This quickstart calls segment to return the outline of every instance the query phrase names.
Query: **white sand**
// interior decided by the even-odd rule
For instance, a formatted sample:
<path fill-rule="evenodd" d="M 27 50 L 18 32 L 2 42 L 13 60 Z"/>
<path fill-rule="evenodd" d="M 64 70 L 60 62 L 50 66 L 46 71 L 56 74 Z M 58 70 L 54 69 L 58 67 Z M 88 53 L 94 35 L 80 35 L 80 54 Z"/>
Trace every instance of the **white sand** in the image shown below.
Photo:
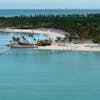
<path fill-rule="evenodd" d="M 87 45 L 91 45 L 88 47 L 85 47 L 87 44 L 74 44 L 69 43 L 65 46 L 60 46 L 54 45 L 48 46 L 42 47 L 44 46 L 39 46 L 38 49 L 51 50 L 66 50 L 79 51 L 100 51 L 100 47 L 94 47 L 92 48 L 90 46 L 94 46 L 98 45 L 96 44 L 89 44 Z"/>
<path fill-rule="evenodd" d="M 88 43 L 84 44 L 79 44 L 67 43 L 63 46 L 54 45 L 54 44 L 50 46 L 39 46 L 38 49 L 53 50 L 65 50 L 80 51 L 100 51 L 100 47 L 98 47 L 98 44 L 86 44 Z M 55 41 L 56 37 L 60 37 L 59 36 L 62 38 L 66 37 L 62 34 L 60 34 L 56 32 L 52 32 L 48 30 L 46 31 L 35 29 L 34 30 L 30 29 L 0 29 L 0 31 L 5 32 L 23 32 L 30 33 L 35 34 L 33 33 L 40 34 L 44 34 L 48 35 L 54 39 Z M 92 49 L 91 46 L 94 46 Z M 90 46 L 87 46 L 88 45 Z"/>
<path fill-rule="evenodd" d="M 49 31 L 49 29 L 46 31 L 35 29 L 11 29 L 7 28 L 5 29 L 0 29 L 1 32 L 19 32 L 30 33 L 35 34 L 33 33 L 38 34 L 44 34 L 49 35 L 52 39 L 56 40 L 56 37 L 59 37 L 64 38 L 65 36 L 65 35 L 57 33 L 58 32 L 53 32 Z"/>

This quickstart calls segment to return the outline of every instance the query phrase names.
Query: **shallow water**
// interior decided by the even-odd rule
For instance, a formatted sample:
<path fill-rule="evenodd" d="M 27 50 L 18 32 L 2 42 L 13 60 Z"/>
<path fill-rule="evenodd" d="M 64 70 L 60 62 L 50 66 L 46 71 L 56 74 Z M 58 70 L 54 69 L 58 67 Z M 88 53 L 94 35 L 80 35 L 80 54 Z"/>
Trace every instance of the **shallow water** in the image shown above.
<path fill-rule="evenodd" d="M 43 50 L 23 49 L 10 49 L 5 53 L 1 55 L 0 56 L 0 99 L 3 100 L 100 100 L 100 52 L 82 52 L 62 51 L 57 51 Z"/>
<path fill-rule="evenodd" d="M 0 54 L 8 50 L 9 48 L 4 45 L 7 45 L 11 43 L 10 41 L 13 41 L 13 37 L 17 37 L 15 38 L 19 37 L 17 38 L 22 38 L 23 35 L 29 43 L 32 44 L 36 44 L 38 40 L 44 40 L 53 39 L 47 35 L 43 34 L 35 34 L 30 36 L 29 33 L 15 33 L 17 32 L 12 33 L 8 33 L 4 32 L 6 33 L 0 32 Z"/>
<path fill-rule="evenodd" d="M 17 32 L 9 33 L 11 32 L 8 33 L 4 32 L 6 33 L 0 32 L 0 45 L 4 44 L 8 44 L 11 40 L 12 41 L 13 36 L 14 37 L 18 38 L 16 37 L 21 38 L 23 36 L 26 38 L 29 43 L 33 43 L 33 44 L 37 42 L 39 39 L 42 40 L 50 39 L 52 38 L 45 34 L 34 34 L 31 36 L 30 37 L 29 33 L 15 33 Z M 36 39 L 36 41 L 33 40 Z"/>

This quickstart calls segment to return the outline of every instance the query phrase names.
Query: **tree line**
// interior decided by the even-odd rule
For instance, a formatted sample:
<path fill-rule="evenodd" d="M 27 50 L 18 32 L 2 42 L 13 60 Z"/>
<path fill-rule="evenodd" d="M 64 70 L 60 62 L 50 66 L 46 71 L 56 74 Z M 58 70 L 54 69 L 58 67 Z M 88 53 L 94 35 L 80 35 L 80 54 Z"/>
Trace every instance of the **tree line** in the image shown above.
<path fill-rule="evenodd" d="M 6 17 L 0 17 L 0 27 L 3 28 L 9 27 L 12 28 L 25 29 L 42 28 L 51 28 L 60 29 L 70 33 L 70 40 L 75 39 L 83 40 L 86 39 L 91 39 L 96 43 L 100 43 L 100 14 L 89 14 L 83 15 L 77 14 L 73 14 L 71 15 L 39 15 L 31 16 L 33 15 L 28 16 L 20 15 L 22 16 Z"/>

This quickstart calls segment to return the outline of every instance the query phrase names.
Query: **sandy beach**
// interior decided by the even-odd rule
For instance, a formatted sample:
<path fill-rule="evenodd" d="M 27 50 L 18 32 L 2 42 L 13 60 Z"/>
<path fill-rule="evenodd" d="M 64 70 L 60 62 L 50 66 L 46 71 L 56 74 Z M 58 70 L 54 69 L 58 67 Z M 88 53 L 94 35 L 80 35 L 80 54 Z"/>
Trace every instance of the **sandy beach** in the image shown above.
<path fill-rule="evenodd" d="M 85 44 L 78 43 L 80 44 L 68 43 L 61 45 L 53 43 L 51 46 L 40 46 L 37 48 L 35 49 L 49 50 L 64 50 L 79 51 L 100 51 L 100 46 L 97 44 L 83 43 Z M 53 32 L 48 29 L 48 30 L 34 29 L 0 29 L 1 32 L 22 32 L 36 34 L 45 34 L 50 36 L 51 38 L 52 36 L 52 39 L 56 40 L 57 36 L 58 37 L 64 38 L 66 36 L 63 34 L 61 34 L 54 31 L 55 32 Z"/>
<path fill-rule="evenodd" d="M 52 39 L 56 40 L 56 37 L 59 37 L 64 38 L 66 36 L 63 34 L 61 34 L 55 31 L 53 32 L 48 29 L 47 30 L 37 29 L 11 29 L 8 28 L 4 29 L 0 29 L 1 32 L 22 32 L 26 33 L 39 34 L 44 34 L 49 35 Z"/>
<path fill-rule="evenodd" d="M 36 49 L 49 50 L 64 50 L 68 51 L 66 50 L 73 51 L 100 51 L 100 47 L 96 46 L 99 44 L 73 44 L 70 43 L 66 44 L 66 46 L 60 46 L 54 45 L 48 46 L 42 47 L 44 46 L 40 46 Z M 85 46 L 90 45 L 87 47 Z"/>

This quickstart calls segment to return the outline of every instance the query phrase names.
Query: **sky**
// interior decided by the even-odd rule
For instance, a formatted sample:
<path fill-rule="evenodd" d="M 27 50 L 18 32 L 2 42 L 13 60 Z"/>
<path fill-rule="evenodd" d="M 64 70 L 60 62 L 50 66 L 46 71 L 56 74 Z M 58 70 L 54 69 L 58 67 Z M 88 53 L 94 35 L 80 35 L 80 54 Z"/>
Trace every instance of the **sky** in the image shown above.
<path fill-rule="evenodd" d="M 100 9 L 100 0 L 0 0 L 0 9 Z"/>

